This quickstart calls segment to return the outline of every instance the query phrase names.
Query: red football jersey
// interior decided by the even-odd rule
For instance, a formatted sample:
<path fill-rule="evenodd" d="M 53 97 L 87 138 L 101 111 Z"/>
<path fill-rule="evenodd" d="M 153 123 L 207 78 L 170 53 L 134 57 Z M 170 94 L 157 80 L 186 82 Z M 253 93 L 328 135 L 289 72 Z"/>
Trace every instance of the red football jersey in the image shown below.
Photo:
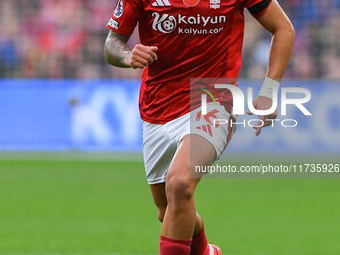
<path fill-rule="evenodd" d="M 190 78 L 237 78 L 241 67 L 241 58 L 244 30 L 244 8 L 246 8 L 257 18 L 263 15 L 272 0 L 118 0 L 116 7 L 107 26 L 115 32 L 125 35 L 131 35 L 138 22 L 140 40 L 143 45 L 158 46 L 158 60 L 144 69 L 140 92 L 139 106 L 142 119 L 150 123 L 163 124 L 190 112 Z"/>

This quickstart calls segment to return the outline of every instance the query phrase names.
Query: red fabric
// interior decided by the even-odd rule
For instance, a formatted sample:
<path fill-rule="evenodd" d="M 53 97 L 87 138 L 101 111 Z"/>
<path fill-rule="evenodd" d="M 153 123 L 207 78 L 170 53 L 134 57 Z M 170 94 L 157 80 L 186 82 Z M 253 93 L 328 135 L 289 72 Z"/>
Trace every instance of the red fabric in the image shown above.
<path fill-rule="evenodd" d="M 252 14 L 254 18 L 258 19 L 262 17 L 267 11 L 269 7 L 272 2 L 271 0 L 270 2 L 266 8 L 259 13 L 255 14 Z"/>
<path fill-rule="evenodd" d="M 191 246 L 191 250 L 190 255 L 209 255 L 210 250 L 209 247 L 206 235 L 204 229 L 204 225 L 201 231 L 198 235 L 194 236 L 192 242 Z"/>
<path fill-rule="evenodd" d="M 132 33 L 137 23 L 139 23 L 139 32 L 141 43 L 145 45 L 158 47 L 158 60 L 144 69 L 141 86 L 139 103 L 139 107 L 142 119 L 148 122 L 158 124 L 164 124 L 185 114 L 190 111 L 190 78 L 237 78 L 241 67 L 241 58 L 244 30 L 244 8 L 256 4 L 262 0 L 242 0 L 243 4 L 239 0 L 217 1 L 205 1 L 201 0 L 193 7 L 188 7 L 183 1 L 167 0 L 119 0 L 110 20 L 107 26 L 115 32 L 125 35 Z"/>
<path fill-rule="evenodd" d="M 193 240 L 178 240 L 172 239 L 162 236 L 161 235 L 160 244 L 160 255 L 189 255 L 190 253 L 190 248 L 192 241 Z"/>
<path fill-rule="evenodd" d="M 264 0 L 241 0 L 241 3 L 242 1 L 245 8 L 249 8 L 254 5 L 259 3 Z"/>

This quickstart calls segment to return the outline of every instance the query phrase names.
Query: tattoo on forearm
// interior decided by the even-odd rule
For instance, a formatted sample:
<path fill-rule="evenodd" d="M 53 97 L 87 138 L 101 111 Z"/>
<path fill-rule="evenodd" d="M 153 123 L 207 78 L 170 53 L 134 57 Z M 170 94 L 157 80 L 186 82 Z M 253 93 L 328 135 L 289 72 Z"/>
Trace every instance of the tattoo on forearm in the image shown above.
<path fill-rule="evenodd" d="M 130 56 L 131 52 L 130 48 L 126 45 L 126 41 L 129 39 L 125 36 L 123 36 L 116 33 L 110 36 L 109 36 L 105 44 L 105 45 L 104 53 L 106 61 L 110 64 L 119 67 L 129 67 L 125 62 L 128 57 Z"/>

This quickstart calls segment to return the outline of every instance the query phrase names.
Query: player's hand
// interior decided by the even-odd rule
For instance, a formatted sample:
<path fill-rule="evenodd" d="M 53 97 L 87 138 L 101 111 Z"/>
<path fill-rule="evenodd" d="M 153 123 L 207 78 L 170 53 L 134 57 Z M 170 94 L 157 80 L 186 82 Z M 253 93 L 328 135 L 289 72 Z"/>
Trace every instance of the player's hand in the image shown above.
<path fill-rule="evenodd" d="M 277 110 L 274 111 L 274 112 L 266 116 L 262 115 L 259 116 L 259 120 L 258 124 L 253 128 L 256 129 L 256 136 L 257 136 L 261 133 L 262 127 L 266 127 L 272 125 L 275 120 L 277 117 Z M 265 97 L 259 96 L 253 101 L 253 105 L 255 109 L 260 110 L 267 110 L 271 108 L 272 104 L 272 99 Z M 249 111 L 248 111 L 247 115 L 253 115 L 253 113 Z"/>
<path fill-rule="evenodd" d="M 126 60 L 126 65 L 129 66 L 134 69 L 141 68 L 143 68 L 150 65 L 151 64 L 156 60 L 157 60 L 157 56 L 156 52 L 158 51 L 158 47 L 154 46 L 146 46 L 141 44 L 137 44 L 131 52 L 127 59 Z"/>

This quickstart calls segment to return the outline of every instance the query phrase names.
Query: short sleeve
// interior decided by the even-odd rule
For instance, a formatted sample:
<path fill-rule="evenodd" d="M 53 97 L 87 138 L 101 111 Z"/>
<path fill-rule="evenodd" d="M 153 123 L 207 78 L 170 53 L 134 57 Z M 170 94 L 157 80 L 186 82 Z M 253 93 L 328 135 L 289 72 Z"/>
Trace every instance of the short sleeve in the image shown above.
<path fill-rule="evenodd" d="M 111 18 L 106 26 L 115 32 L 116 32 L 123 35 L 129 35 L 133 33 L 134 29 L 136 26 L 138 21 L 140 20 L 142 8 L 142 0 L 118 0 L 116 4 L 116 6 Z"/>
<path fill-rule="evenodd" d="M 267 10 L 272 1 L 273 0 L 244 0 L 244 5 L 255 18 L 259 18 L 263 16 Z"/>

